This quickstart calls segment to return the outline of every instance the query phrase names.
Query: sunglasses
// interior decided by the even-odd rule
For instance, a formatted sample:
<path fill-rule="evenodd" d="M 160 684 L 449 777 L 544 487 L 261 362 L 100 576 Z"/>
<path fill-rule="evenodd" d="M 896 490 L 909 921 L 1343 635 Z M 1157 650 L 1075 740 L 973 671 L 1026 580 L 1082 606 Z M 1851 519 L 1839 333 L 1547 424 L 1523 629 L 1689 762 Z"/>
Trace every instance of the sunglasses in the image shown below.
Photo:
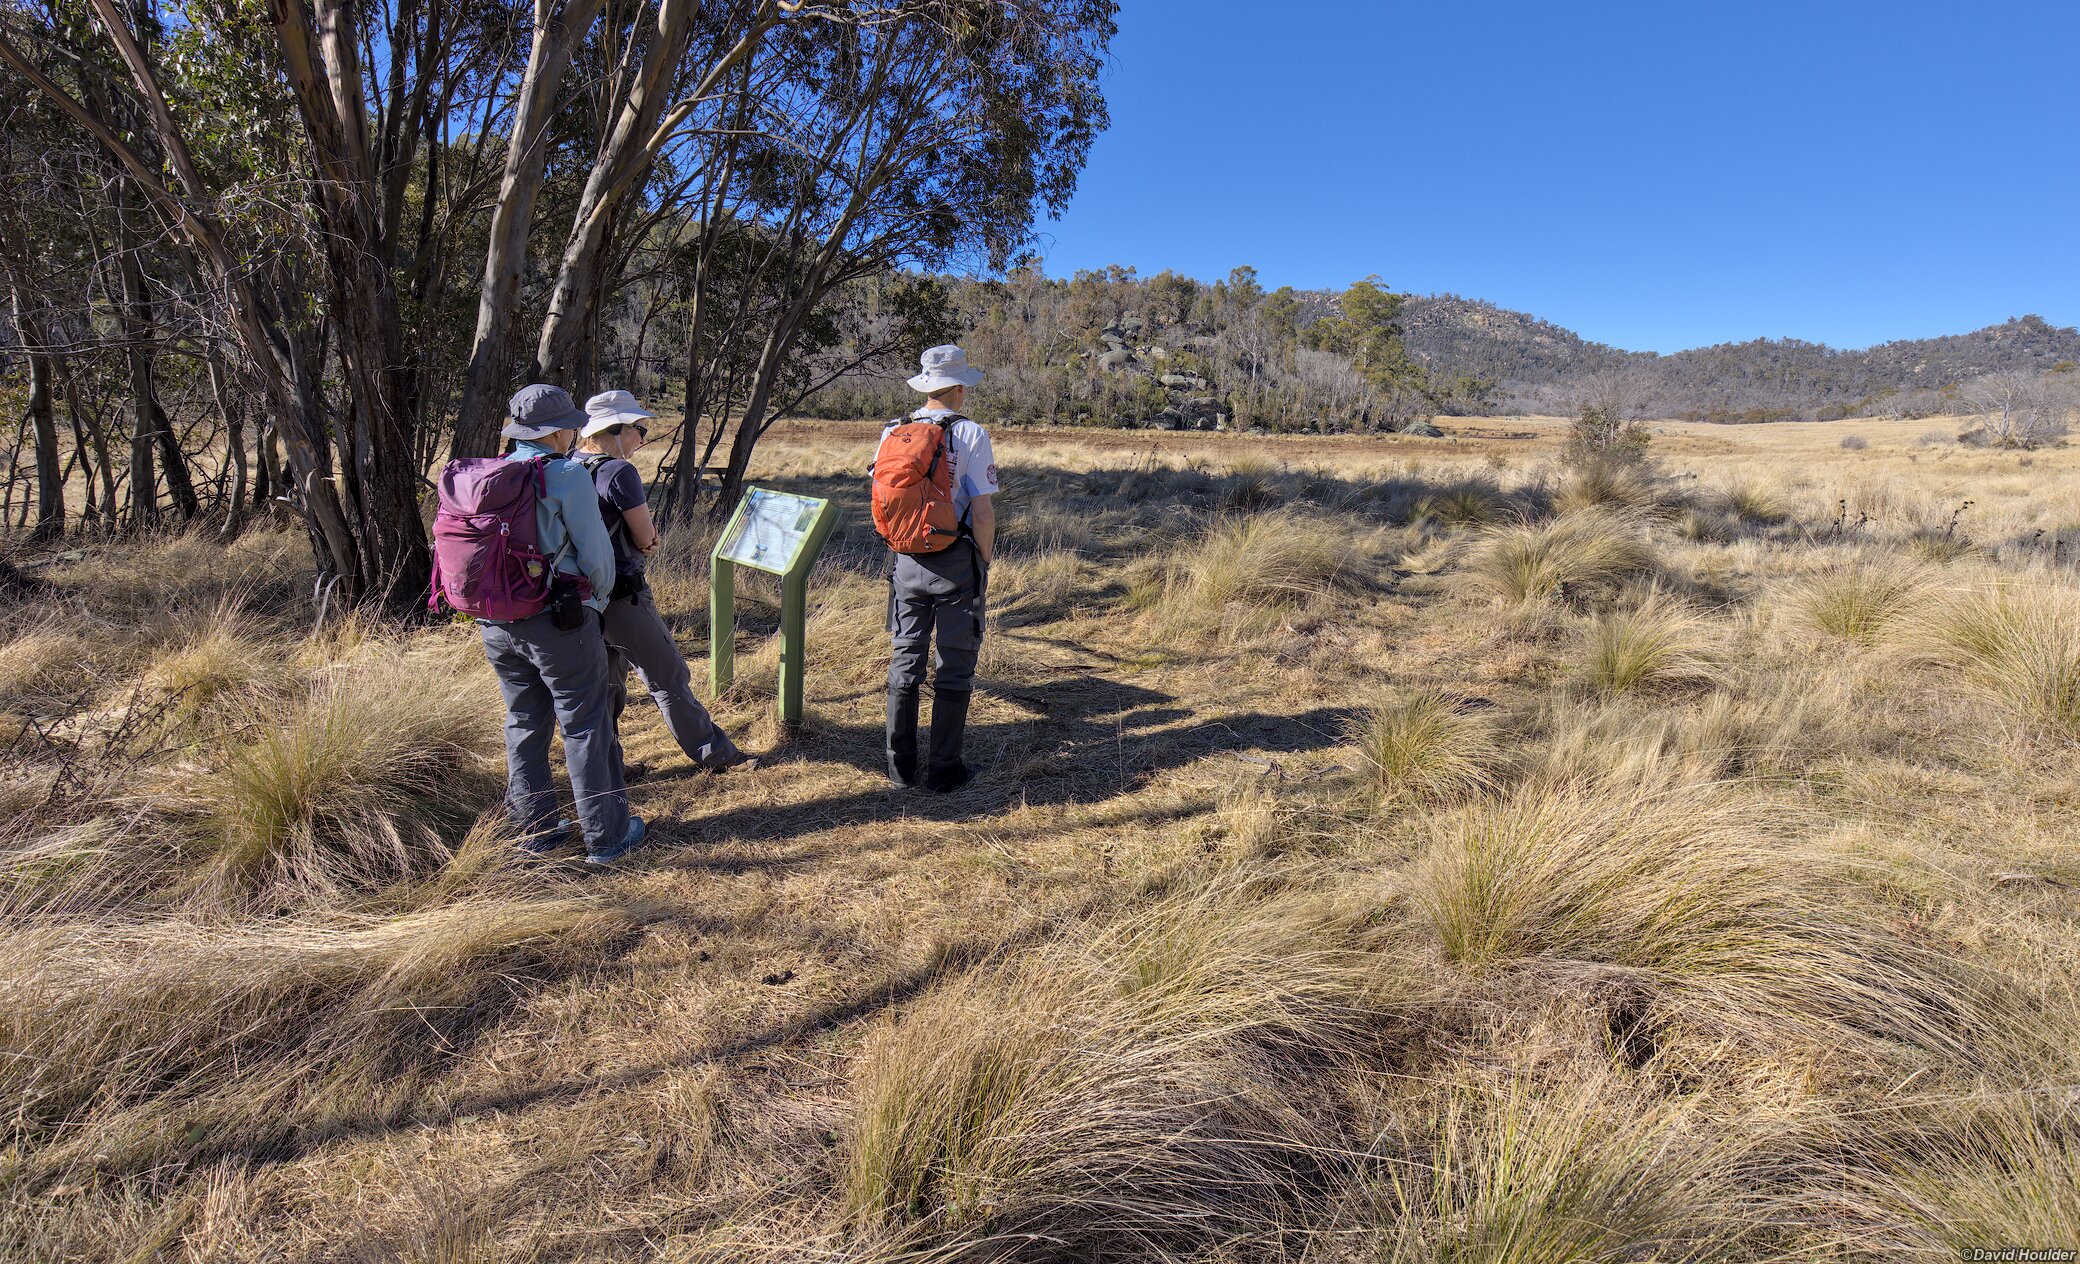
<path fill-rule="evenodd" d="M 647 440 L 648 428 L 636 423 L 625 423 L 609 427 L 601 433 L 614 437 L 619 437 L 631 428 Z"/>

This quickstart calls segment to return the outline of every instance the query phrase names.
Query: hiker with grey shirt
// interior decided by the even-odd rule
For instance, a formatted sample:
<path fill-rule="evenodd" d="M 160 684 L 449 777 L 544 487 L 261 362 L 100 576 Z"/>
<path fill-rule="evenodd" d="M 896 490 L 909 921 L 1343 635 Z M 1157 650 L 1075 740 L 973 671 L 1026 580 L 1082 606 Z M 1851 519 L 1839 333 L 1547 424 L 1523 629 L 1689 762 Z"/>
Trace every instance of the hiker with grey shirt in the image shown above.
<path fill-rule="evenodd" d="M 741 753 L 693 694 L 689 670 L 652 597 L 645 573 L 645 559 L 661 540 L 649 511 L 641 476 L 628 459 L 647 441 L 647 422 L 655 415 L 642 409 L 629 391 L 613 390 L 594 396 L 586 405 L 587 418 L 575 458 L 592 476 L 613 548 L 616 578 L 604 610 L 604 634 L 608 649 L 608 686 L 616 731 L 627 703 L 626 673 L 631 664 L 658 707 L 671 734 L 686 756 L 704 770 L 717 773 L 755 762 Z"/>
<path fill-rule="evenodd" d="M 567 457 L 587 417 L 560 387 L 535 383 L 513 395 L 503 435 L 515 441 L 506 461 L 544 459 L 542 489 L 536 502 L 537 546 L 567 584 L 583 578 L 591 587 L 573 627 L 558 628 L 556 603 L 532 615 L 509 621 L 478 619 L 486 656 L 498 678 L 507 708 L 508 807 L 528 851 L 545 855 L 557 845 L 556 794 L 549 761 L 550 734 L 559 728 L 589 864 L 608 865 L 644 841 L 647 824 L 629 813 L 608 685 L 608 653 L 599 620 L 615 578 L 613 552 L 591 476 Z"/>
<path fill-rule="evenodd" d="M 886 745 L 888 776 L 898 787 L 916 786 L 921 689 L 931 657 L 933 694 L 924 783 L 928 790 L 943 793 L 961 789 L 976 773 L 962 759 L 964 734 L 984 626 L 988 572 L 995 548 L 996 522 L 992 497 L 1000 488 L 989 432 L 960 413 L 967 387 L 981 381 L 982 372 L 968 365 L 961 347 L 946 345 L 923 352 L 920 373 L 907 383 L 927 396 L 924 406 L 885 429 L 872 469 L 875 526 L 892 549 L 888 627 L 893 642 L 887 694 Z"/>

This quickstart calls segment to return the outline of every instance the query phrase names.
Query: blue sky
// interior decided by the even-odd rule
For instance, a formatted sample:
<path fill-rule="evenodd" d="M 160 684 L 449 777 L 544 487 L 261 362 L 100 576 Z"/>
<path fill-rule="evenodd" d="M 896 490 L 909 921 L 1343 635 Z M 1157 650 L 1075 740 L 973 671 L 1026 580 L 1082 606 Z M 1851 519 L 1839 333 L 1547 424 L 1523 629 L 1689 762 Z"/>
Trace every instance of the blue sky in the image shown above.
<path fill-rule="evenodd" d="M 1125 0 L 1107 84 L 1114 125 L 1097 143 L 1067 215 L 1038 225 L 1049 275 L 1116 262 L 1216 279 L 1238 263 L 1256 266 L 1266 286 L 1336 287 L 1375 272 L 1398 290 L 1459 293 L 1530 312 L 1614 346 L 1664 351 L 1756 337 L 1796 336 L 1846 347 L 1963 331 L 2033 311 L 2061 325 L 2080 321 L 2080 2 L 2015 0 L 1588 3 Z"/>

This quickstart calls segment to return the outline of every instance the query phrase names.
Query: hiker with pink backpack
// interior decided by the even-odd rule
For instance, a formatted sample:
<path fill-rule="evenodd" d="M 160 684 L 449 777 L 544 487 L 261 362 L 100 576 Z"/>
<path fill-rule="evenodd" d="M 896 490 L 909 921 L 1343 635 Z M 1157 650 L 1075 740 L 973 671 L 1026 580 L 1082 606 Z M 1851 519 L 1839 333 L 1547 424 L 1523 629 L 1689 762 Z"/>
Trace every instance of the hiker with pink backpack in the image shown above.
<path fill-rule="evenodd" d="M 907 383 L 927 396 L 923 407 L 886 427 L 869 471 L 874 527 L 892 550 L 888 625 L 892 641 L 886 712 L 887 775 L 897 787 L 918 785 L 919 715 L 928 654 L 932 664 L 933 700 L 923 784 L 938 794 L 958 790 L 976 775 L 961 757 L 974 673 L 983 637 L 988 574 L 995 546 L 994 494 L 1000 489 L 990 436 L 982 426 L 961 414 L 967 388 L 982 379 L 982 372 L 968 365 L 961 347 L 946 345 L 923 352 L 920 373 Z"/>
<path fill-rule="evenodd" d="M 646 822 L 629 814 L 614 718 L 601 614 L 616 580 L 614 554 L 591 475 L 567 456 L 588 416 L 557 386 L 535 383 L 513 395 L 503 435 L 515 442 L 505 458 L 451 460 L 440 476 L 434 534 L 435 565 L 430 609 L 442 601 L 476 619 L 487 658 L 499 680 L 507 710 L 508 808 L 525 852 L 547 856 L 563 842 L 569 821 L 559 819 L 549 760 L 550 735 L 559 728 L 589 864 L 607 866 L 644 841 Z"/>

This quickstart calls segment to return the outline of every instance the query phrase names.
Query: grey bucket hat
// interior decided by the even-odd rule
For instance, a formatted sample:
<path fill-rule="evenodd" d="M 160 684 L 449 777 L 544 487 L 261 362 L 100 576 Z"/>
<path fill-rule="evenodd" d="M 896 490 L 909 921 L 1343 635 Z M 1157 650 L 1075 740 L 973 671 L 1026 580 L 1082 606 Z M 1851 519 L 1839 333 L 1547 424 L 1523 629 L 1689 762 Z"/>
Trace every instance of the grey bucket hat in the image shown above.
<path fill-rule="evenodd" d="M 523 387 L 509 400 L 508 421 L 501 432 L 504 437 L 520 440 L 537 440 L 563 429 L 579 429 L 587 419 L 586 413 L 575 405 L 568 393 L 555 385 L 539 383 Z"/>
<path fill-rule="evenodd" d="M 909 387 L 928 394 L 958 386 L 974 386 L 984 377 L 983 372 L 968 365 L 963 349 L 955 345 L 940 345 L 924 351 L 920 358 L 922 373 L 907 380 Z"/>

